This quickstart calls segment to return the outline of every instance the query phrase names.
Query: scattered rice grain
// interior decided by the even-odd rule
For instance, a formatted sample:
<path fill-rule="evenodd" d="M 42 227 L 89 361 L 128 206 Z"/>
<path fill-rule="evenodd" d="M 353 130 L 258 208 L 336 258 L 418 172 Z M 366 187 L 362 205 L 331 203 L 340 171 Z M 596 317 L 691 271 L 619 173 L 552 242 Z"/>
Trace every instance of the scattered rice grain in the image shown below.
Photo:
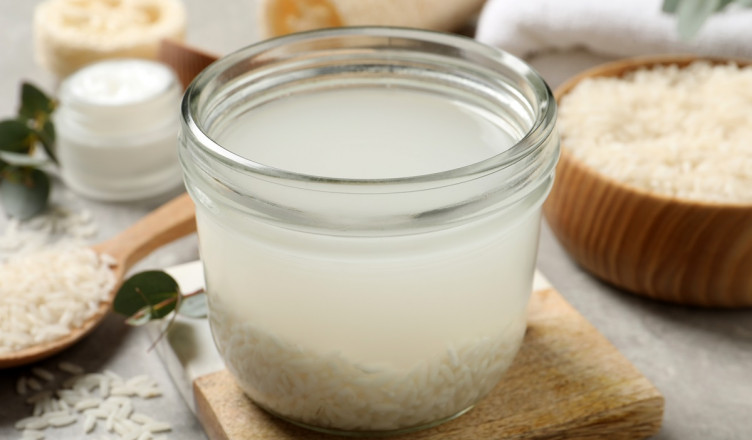
<path fill-rule="evenodd" d="M 44 390 L 46 391 L 40 391 L 37 393 L 27 398 L 26 401 L 27 404 L 34 404 L 38 402 L 41 402 L 45 400 L 50 398 L 52 395 L 52 391 L 48 390 Z"/>
<path fill-rule="evenodd" d="M 27 384 L 29 388 L 35 391 L 40 391 L 44 388 L 43 387 L 39 381 L 33 378 L 28 378 L 27 380 Z"/>
<path fill-rule="evenodd" d="M 147 388 L 143 388 L 138 390 L 136 393 L 139 397 L 146 399 L 163 396 L 161 390 L 155 387 L 149 387 Z"/>
<path fill-rule="evenodd" d="M 72 363 L 63 361 L 58 364 L 58 367 L 61 371 L 76 375 L 80 375 L 84 373 L 84 369 L 80 366 Z"/>
<path fill-rule="evenodd" d="M 167 423 L 156 421 L 150 417 L 134 411 L 134 400 L 140 393 L 151 395 L 159 392 L 156 381 L 145 375 L 141 375 L 125 380 L 113 371 L 106 371 L 101 374 L 84 374 L 82 370 L 63 366 L 60 371 L 69 370 L 77 374 L 65 381 L 63 388 L 55 390 L 46 390 L 40 391 L 26 398 L 27 403 L 34 405 L 33 415 L 19 420 L 15 423 L 16 429 L 30 432 L 34 435 L 33 431 L 52 428 L 65 427 L 81 421 L 82 425 L 83 435 L 87 436 L 95 431 L 99 419 L 104 420 L 103 424 L 106 430 L 115 434 L 118 439 L 141 440 L 150 440 L 154 437 L 148 427 L 158 432 L 168 431 L 172 428 Z M 115 390 L 115 395 L 110 395 L 104 398 L 96 397 L 89 391 L 96 387 L 100 387 L 100 391 Z M 35 376 L 46 379 L 44 368 L 33 372 Z M 127 395 L 116 395 L 120 393 Z"/>
<path fill-rule="evenodd" d="M 66 411 L 54 410 L 52 411 L 47 412 L 42 416 L 49 421 L 55 418 L 71 415 Z"/>
<path fill-rule="evenodd" d="M 83 429 L 86 434 L 90 433 L 91 432 L 95 429 L 96 425 L 96 419 L 97 418 L 92 415 L 87 415 L 84 419 L 84 424 Z"/>
<path fill-rule="evenodd" d="M 38 377 L 48 382 L 50 382 L 54 381 L 55 377 L 51 372 L 45 369 L 39 367 L 31 368 L 31 372 Z"/>
<path fill-rule="evenodd" d="M 124 381 L 122 377 L 116 373 L 110 370 L 104 370 L 103 374 L 109 378 L 115 383 L 113 384 L 120 384 L 124 383 Z"/>
<path fill-rule="evenodd" d="M 29 423 L 32 423 L 38 421 L 44 421 L 44 419 L 38 417 L 32 416 L 30 416 L 17 421 L 14 425 L 15 429 L 22 430 L 27 428 Z M 43 429 L 41 428 L 36 428 L 39 429 Z M 46 425 L 46 420 L 45 423 Z"/>
<path fill-rule="evenodd" d="M 114 432 L 114 425 L 115 419 L 117 415 L 116 411 L 114 411 L 110 413 L 105 422 L 105 429 L 109 432 Z"/>
<path fill-rule="evenodd" d="M 69 425 L 74 423 L 77 421 L 77 417 L 74 415 L 63 415 L 54 417 L 47 419 L 51 426 L 60 427 Z"/>
<path fill-rule="evenodd" d="M 46 437 L 42 431 L 32 429 L 28 429 L 23 431 L 22 435 L 22 439 L 25 440 L 42 440 Z"/>
<path fill-rule="evenodd" d="M 79 401 L 74 407 L 76 411 L 83 411 L 87 409 L 97 408 L 102 402 L 102 400 L 98 398 L 90 398 L 84 399 Z"/>
<path fill-rule="evenodd" d="M 133 413 L 130 418 L 135 422 L 139 423 L 140 424 L 145 424 L 154 423 L 155 421 L 154 419 L 144 414 L 140 413 Z"/>
<path fill-rule="evenodd" d="M 25 395 L 27 394 L 27 390 L 26 381 L 27 381 L 26 377 L 22 376 L 23 377 L 20 377 L 16 383 L 16 390 L 17 394 L 21 395 Z"/>
<path fill-rule="evenodd" d="M 103 377 L 100 379 L 99 386 L 100 397 L 105 398 L 109 397 L 110 393 L 110 382 L 106 377 Z"/>
<path fill-rule="evenodd" d="M 25 429 L 38 430 L 46 429 L 49 425 L 49 421 L 45 418 L 37 416 L 38 417 L 34 417 L 34 420 L 26 422 L 24 427 Z"/>
<path fill-rule="evenodd" d="M 156 433 L 167 432 L 172 430 L 171 424 L 164 422 L 154 422 L 144 425 L 144 429 L 145 429 L 152 433 Z"/>
<path fill-rule="evenodd" d="M 120 386 L 113 386 L 110 392 L 110 395 L 115 396 L 133 396 L 137 394 L 138 390 L 132 387 L 125 386 L 124 384 Z"/>
<path fill-rule="evenodd" d="M 130 432 L 130 431 L 124 423 L 120 419 L 116 417 L 113 421 L 113 428 L 114 432 L 121 436 L 121 437 L 124 436 Z"/>
<path fill-rule="evenodd" d="M 126 401 L 120 408 L 117 412 L 118 413 L 118 417 L 124 419 L 128 419 L 131 415 L 132 414 L 134 409 L 132 404 L 130 401 Z"/>

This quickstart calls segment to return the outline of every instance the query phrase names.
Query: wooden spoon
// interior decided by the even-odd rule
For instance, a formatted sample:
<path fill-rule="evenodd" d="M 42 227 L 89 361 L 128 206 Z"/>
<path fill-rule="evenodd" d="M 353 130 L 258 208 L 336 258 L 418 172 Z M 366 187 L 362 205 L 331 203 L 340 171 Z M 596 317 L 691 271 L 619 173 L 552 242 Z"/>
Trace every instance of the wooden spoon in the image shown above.
<path fill-rule="evenodd" d="M 95 314 L 84 322 L 82 326 L 74 329 L 62 338 L 32 346 L 10 353 L 0 354 L 0 368 L 4 368 L 22 365 L 37 361 L 57 353 L 71 345 L 93 330 L 103 319 L 111 307 L 115 294 L 125 275 L 132 266 L 157 248 L 196 231 L 194 206 L 188 194 L 184 193 L 151 213 L 115 237 L 94 246 L 93 249 L 100 254 L 106 254 L 114 258 L 115 262 L 111 267 L 116 280 L 116 286 L 110 293 L 106 301 L 102 302 Z"/>

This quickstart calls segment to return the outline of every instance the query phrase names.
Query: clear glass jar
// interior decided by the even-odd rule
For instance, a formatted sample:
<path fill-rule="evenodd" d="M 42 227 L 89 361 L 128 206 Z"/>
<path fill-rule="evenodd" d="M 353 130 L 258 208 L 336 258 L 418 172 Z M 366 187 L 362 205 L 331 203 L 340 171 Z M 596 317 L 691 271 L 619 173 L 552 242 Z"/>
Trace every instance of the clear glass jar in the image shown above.
<path fill-rule="evenodd" d="M 218 350 L 240 386 L 257 405 L 293 423 L 322 431 L 356 435 L 399 433 L 435 425 L 464 413 L 494 388 L 518 351 L 526 326 L 526 308 L 532 286 L 542 204 L 551 186 L 559 149 L 555 125 L 555 102 L 545 82 L 520 59 L 463 37 L 416 30 L 389 28 L 342 28 L 293 35 L 263 42 L 225 57 L 200 74 L 184 95 L 180 155 L 187 187 L 196 204 L 200 249 L 206 276 L 212 330 Z"/>

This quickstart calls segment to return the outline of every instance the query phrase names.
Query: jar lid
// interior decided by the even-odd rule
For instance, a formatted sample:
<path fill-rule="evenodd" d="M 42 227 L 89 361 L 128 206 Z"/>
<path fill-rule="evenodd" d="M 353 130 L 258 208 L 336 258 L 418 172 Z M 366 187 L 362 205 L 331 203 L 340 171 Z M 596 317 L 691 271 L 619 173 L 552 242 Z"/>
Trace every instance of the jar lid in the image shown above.
<path fill-rule="evenodd" d="M 62 84 L 59 96 L 60 106 L 54 115 L 58 139 L 58 153 L 63 180 L 75 191 L 90 198 L 115 201 L 141 199 L 159 195 L 177 187 L 181 181 L 177 152 L 177 137 L 180 100 L 182 89 L 176 75 L 168 66 L 154 61 L 141 59 L 111 59 L 88 65 L 67 78 Z"/>

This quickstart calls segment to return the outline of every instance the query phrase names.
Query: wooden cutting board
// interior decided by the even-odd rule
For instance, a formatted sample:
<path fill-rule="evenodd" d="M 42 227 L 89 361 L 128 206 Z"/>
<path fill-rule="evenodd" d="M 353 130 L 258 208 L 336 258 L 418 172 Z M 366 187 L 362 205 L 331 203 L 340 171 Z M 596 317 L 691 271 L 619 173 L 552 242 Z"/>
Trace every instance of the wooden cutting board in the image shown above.
<path fill-rule="evenodd" d="M 550 288 L 534 292 L 531 302 L 528 328 L 523 345 L 513 365 L 493 392 L 468 413 L 452 421 L 431 429 L 390 438 L 402 440 L 459 440 L 606 439 L 611 440 L 642 439 L 659 432 L 662 420 L 664 399 L 655 387 L 555 290 Z M 225 369 L 198 378 L 193 383 L 197 414 L 211 440 L 325 440 L 342 438 L 309 431 L 279 420 L 258 409 L 242 392 Z"/>

